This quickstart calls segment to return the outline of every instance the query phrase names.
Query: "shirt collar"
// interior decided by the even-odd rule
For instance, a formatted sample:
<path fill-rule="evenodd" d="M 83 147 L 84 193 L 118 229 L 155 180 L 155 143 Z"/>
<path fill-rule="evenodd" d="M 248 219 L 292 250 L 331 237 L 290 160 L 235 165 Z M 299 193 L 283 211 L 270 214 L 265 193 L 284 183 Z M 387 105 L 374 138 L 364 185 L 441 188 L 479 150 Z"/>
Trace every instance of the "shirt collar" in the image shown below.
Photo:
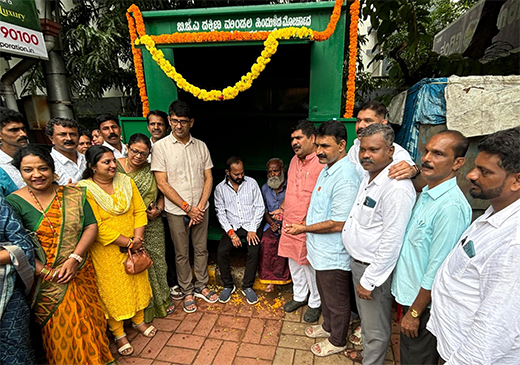
<path fill-rule="evenodd" d="M 344 157 L 335 163 L 330 167 L 327 164 L 324 168 L 325 174 L 328 175 L 332 175 L 337 171 L 344 165 L 349 162 L 348 157 L 347 159 L 345 155 Z"/>
<path fill-rule="evenodd" d="M 366 185 L 368 185 L 375 184 L 379 186 L 383 185 L 386 181 L 390 180 L 390 178 L 388 177 L 390 165 L 391 166 L 396 162 L 392 162 L 382 170 L 371 182 Z M 367 173 L 368 179 L 369 177 L 370 179 L 368 171 Z"/>
<path fill-rule="evenodd" d="M 180 143 L 182 144 L 182 142 L 180 142 L 174 135 L 172 131 L 170 134 L 172 141 L 172 143 Z M 186 146 L 190 144 L 190 143 L 194 143 L 193 139 L 190 133 L 188 142 L 185 144 Z"/>
<path fill-rule="evenodd" d="M 520 198 L 508 206 L 504 208 L 498 212 L 494 213 L 494 210 L 492 206 L 489 207 L 484 214 L 483 220 L 487 222 L 493 226 L 493 227 L 498 228 L 508 219 L 513 215 L 520 211 Z"/>
<path fill-rule="evenodd" d="M 229 181 L 229 179 L 228 175 L 226 175 L 223 182 L 224 182 L 224 184 L 228 186 L 234 190 L 235 189 L 233 187 Z M 244 177 L 244 181 L 239 185 L 238 190 L 240 190 L 240 189 L 243 185 L 243 184 L 247 182 L 247 179 L 245 175 Z"/>
<path fill-rule="evenodd" d="M 421 191 L 429 195 L 432 199 L 436 200 L 437 199 L 448 191 L 457 186 L 456 177 L 454 177 L 438 185 L 431 189 L 430 190 L 427 184 Z"/>
<path fill-rule="evenodd" d="M 5 163 L 9 163 L 13 160 L 11 156 L 10 156 L 2 150 L 0 148 L 0 162 Z"/>
<path fill-rule="evenodd" d="M 69 162 L 75 163 L 74 162 L 64 155 L 58 151 L 53 147 L 51 151 L 51 154 L 53 158 L 58 160 L 63 165 Z M 79 166 L 81 159 L 81 157 L 85 157 L 83 155 L 76 151 L 77 157 L 77 163 Z"/>

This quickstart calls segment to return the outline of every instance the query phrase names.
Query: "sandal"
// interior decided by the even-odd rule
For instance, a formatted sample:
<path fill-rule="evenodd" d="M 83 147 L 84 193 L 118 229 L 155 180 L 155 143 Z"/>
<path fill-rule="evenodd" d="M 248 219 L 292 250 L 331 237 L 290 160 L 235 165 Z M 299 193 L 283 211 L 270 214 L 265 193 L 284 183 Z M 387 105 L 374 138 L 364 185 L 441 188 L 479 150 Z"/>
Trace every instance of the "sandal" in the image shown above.
<path fill-rule="evenodd" d="M 174 313 L 175 307 L 173 303 L 174 302 L 170 302 L 169 307 L 167 307 L 166 311 L 167 315 L 170 315 Z"/>
<path fill-rule="evenodd" d="M 196 311 L 197 311 L 196 303 L 194 299 L 194 295 L 195 294 L 191 293 L 185 296 L 183 304 L 183 310 L 187 313 L 193 313 Z M 192 305 L 196 307 L 193 309 L 188 309 L 189 306 L 193 306 Z M 190 296 L 193 298 L 190 300 L 186 300 L 187 296 L 188 297 Z"/>
<path fill-rule="evenodd" d="M 318 343 L 317 343 L 312 346 L 311 347 L 311 351 L 314 355 L 319 357 L 323 357 L 342 352 L 343 351 L 347 348 L 347 346 L 339 347 L 335 346 L 327 339 L 323 341 Z"/>
<path fill-rule="evenodd" d="M 134 350 L 133 346 L 127 341 L 127 342 L 121 346 L 117 348 L 118 353 L 122 356 L 129 356 L 133 354 Z M 115 339 L 116 342 L 124 338 L 126 338 L 126 333 L 123 334 L 123 335 L 116 338 Z"/>
<path fill-rule="evenodd" d="M 176 285 L 170 288 L 170 298 L 173 300 L 178 301 L 184 299 L 185 296 L 182 292 L 180 288 L 180 286 Z"/>
<path fill-rule="evenodd" d="M 359 326 L 355 328 L 355 329 L 349 337 L 348 339 L 350 343 L 354 344 L 355 345 L 362 345 L 361 328 L 361 326 Z"/>
<path fill-rule="evenodd" d="M 331 333 L 324 330 L 321 324 L 320 325 L 316 325 L 310 326 L 305 329 L 305 334 L 307 337 L 314 338 L 321 338 L 330 337 Z"/>
<path fill-rule="evenodd" d="M 150 324 L 144 331 L 140 329 L 144 324 L 145 326 L 145 322 L 143 322 L 139 324 L 132 323 L 132 327 L 140 332 L 146 337 L 151 338 L 155 336 L 157 331 L 157 330 L 154 326 Z"/>
<path fill-rule="evenodd" d="M 199 289 L 196 288 L 194 292 L 194 296 L 198 298 L 204 299 L 206 302 L 210 303 L 214 303 L 218 301 L 218 296 L 213 300 L 209 299 L 213 296 L 217 294 L 216 292 L 208 289 L 206 286 Z M 204 290 L 208 290 L 208 294 L 204 295 L 203 292 Z"/>
<path fill-rule="evenodd" d="M 344 352 L 344 353 L 347 358 L 353 362 L 363 363 L 363 350 L 349 349 Z M 354 358 L 353 356 L 352 358 L 352 354 L 355 354 Z"/>

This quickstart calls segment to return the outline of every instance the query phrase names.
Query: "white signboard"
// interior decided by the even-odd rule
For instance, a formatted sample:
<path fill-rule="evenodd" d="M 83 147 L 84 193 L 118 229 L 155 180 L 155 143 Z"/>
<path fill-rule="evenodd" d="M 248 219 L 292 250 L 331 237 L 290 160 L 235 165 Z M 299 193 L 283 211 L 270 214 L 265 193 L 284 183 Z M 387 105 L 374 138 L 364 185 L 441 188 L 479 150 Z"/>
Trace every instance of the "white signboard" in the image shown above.
<path fill-rule="evenodd" d="M 42 32 L 35 31 L 30 29 L 21 27 L 1 21 L 0 22 L 0 50 L 22 56 L 26 56 L 39 58 L 47 60 L 48 59 L 47 52 Z"/>

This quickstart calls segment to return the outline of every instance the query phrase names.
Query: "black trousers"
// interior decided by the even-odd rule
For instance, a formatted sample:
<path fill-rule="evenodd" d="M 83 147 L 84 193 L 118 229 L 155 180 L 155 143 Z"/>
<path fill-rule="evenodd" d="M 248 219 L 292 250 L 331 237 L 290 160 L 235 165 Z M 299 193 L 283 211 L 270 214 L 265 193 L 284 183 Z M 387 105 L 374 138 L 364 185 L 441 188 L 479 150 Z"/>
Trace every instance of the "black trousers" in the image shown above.
<path fill-rule="evenodd" d="M 419 329 L 417 338 L 411 338 L 400 332 L 400 360 L 402 365 L 420 365 L 437 365 L 440 358 L 436 349 L 437 345 L 436 337 L 426 329 L 426 325 L 430 317 L 430 309 L 426 308 L 420 317 Z M 409 307 L 403 305 L 403 316 L 409 309 Z"/>
<path fill-rule="evenodd" d="M 167 221 L 166 215 L 162 217 L 165 229 L 165 259 L 168 268 L 167 273 L 167 278 L 168 286 L 171 287 L 178 285 L 175 256 L 175 250 L 173 241 L 171 237 L 168 220 Z"/>
<path fill-rule="evenodd" d="M 346 345 L 346 339 L 349 328 L 351 311 L 350 302 L 350 298 L 351 272 L 342 270 L 316 270 L 316 281 L 322 304 L 322 313 L 324 321 L 322 324 L 324 330 L 331 333 L 329 340 L 334 346 L 342 347 Z"/>
<path fill-rule="evenodd" d="M 248 233 L 244 228 L 239 228 L 235 232 L 243 242 L 241 247 L 247 249 L 247 258 L 245 271 L 243 279 L 242 288 L 245 289 L 253 286 L 260 257 L 260 242 L 256 245 L 250 245 L 244 242 L 246 239 Z M 218 263 L 224 287 L 231 288 L 234 284 L 231 273 L 230 260 L 230 255 L 234 247 L 230 238 L 226 233 L 224 233 L 219 243 L 217 254 L 217 263 Z M 261 225 L 256 232 L 260 240 L 262 231 Z"/>

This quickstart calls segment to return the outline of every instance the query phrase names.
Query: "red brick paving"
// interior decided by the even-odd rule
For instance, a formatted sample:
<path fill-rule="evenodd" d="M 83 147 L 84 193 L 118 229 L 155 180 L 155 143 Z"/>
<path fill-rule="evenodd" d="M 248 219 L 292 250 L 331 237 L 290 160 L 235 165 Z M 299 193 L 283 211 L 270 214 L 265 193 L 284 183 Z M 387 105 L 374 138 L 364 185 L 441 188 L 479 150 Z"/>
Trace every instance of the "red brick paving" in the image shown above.
<path fill-rule="evenodd" d="M 310 346 L 316 341 L 305 337 L 303 330 L 307 324 L 301 321 L 305 308 L 294 313 L 285 314 L 283 310 L 284 301 L 281 294 L 271 293 L 267 297 L 263 293 L 255 306 L 248 305 L 242 295 L 235 293 L 229 303 L 223 304 L 219 303 L 211 304 L 197 298 L 198 311 L 187 315 L 182 309 L 182 303 L 178 301 L 174 313 L 167 317 L 155 319 L 153 323 L 158 330 L 156 336 L 150 340 L 130 327 L 125 329 L 134 349 L 134 355 L 127 357 L 121 357 L 116 352 L 115 345 L 111 343 L 111 349 L 121 365 L 174 365 L 178 364 L 193 365 L 322 365 L 330 364 L 347 365 L 354 364 L 341 354 L 331 356 L 327 358 L 315 358 L 310 351 Z M 394 324 L 389 354 L 384 364 L 398 364 L 399 356 L 399 325 Z"/>

